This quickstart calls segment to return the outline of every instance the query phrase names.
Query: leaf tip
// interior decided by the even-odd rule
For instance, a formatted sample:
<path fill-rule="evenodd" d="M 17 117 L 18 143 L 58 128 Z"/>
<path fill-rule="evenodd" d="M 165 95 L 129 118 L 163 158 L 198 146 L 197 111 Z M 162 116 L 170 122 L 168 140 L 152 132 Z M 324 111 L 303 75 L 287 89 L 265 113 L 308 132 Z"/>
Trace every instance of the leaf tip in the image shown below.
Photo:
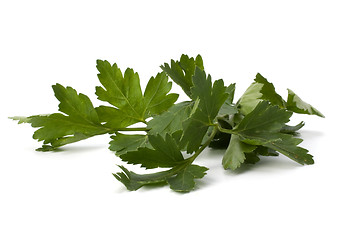
<path fill-rule="evenodd" d="M 18 124 L 26 123 L 30 123 L 30 119 L 29 117 L 19 116 L 15 116 L 11 117 L 8 117 L 8 119 L 10 119 L 14 121 L 18 121 Z"/>

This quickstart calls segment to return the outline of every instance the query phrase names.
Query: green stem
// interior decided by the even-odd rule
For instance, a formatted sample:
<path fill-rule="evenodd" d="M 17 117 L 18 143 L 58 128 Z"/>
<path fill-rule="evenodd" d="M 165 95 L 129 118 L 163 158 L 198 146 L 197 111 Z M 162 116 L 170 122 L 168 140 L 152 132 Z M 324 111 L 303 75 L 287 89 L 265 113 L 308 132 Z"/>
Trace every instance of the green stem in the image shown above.
<path fill-rule="evenodd" d="M 229 129 L 222 128 L 218 123 L 217 129 L 221 132 L 231 134 L 235 134 L 235 132 L 233 130 Z"/>

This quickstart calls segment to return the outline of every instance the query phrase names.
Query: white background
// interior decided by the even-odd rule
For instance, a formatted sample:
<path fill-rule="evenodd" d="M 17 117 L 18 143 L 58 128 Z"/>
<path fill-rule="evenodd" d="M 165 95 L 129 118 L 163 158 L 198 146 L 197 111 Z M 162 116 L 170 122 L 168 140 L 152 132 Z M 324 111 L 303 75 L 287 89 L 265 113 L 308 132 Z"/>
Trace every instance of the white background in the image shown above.
<path fill-rule="evenodd" d="M 333 123 L 337 121 L 336 84 L 338 77 L 338 7 L 335 1 L 270 1 L 145 1 L 33 1 L 11 1 L 0 2 L 0 58 L 1 100 L 0 221 L 0 240 L 77 239 L 232 239 L 338 239 L 336 227 L 338 219 L 337 195 L 338 169 L 336 127 Z M 221 78 L 228 84 L 237 82 L 237 99 L 259 72 L 275 85 L 278 92 L 285 97 L 288 87 L 325 114 L 325 120 L 314 116 L 295 115 L 294 123 L 304 120 L 306 125 L 301 132 L 305 140 L 301 145 L 309 149 L 317 163 L 310 166 L 301 166 L 282 156 L 263 160 L 259 163 L 235 172 L 224 171 L 221 165 L 222 151 L 207 151 L 198 158 L 198 163 L 210 169 L 204 179 L 198 182 L 196 190 L 188 194 L 178 194 L 166 187 L 141 189 L 131 193 L 111 175 L 118 170 L 119 159 L 107 149 L 110 136 L 101 136 L 65 147 L 63 151 L 55 153 L 41 153 L 33 150 L 41 145 L 30 137 L 34 131 L 29 125 L 18 125 L 6 117 L 16 115 L 28 115 L 57 112 L 57 103 L 50 85 L 57 83 L 74 88 L 90 97 L 98 107 L 94 87 L 99 84 L 95 64 L 96 58 L 118 63 L 121 68 L 132 67 L 139 73 L 144 87 L 149 78 L 160 70 L 159 66 L 173 58 L 178 59 L 183 52 L 193 57 L 199 53 L 203 56 L 206 70 L 214 79 Z M 176 86 L 173 91 L 183 93 Z"/>

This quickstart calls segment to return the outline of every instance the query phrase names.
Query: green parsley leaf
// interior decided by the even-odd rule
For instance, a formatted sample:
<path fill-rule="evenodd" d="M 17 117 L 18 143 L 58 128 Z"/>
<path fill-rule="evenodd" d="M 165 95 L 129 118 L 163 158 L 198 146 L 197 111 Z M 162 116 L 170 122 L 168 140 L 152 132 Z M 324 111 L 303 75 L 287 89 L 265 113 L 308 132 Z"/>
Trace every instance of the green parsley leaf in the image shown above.
<path fill-rule="evenodd" d="M 257 77 L 253 80 L 257 83 L 262 84 L 262 88 L 260 90 L 261 95 L 262 93 L 261 99 L 268 101 L 273 105 L 279 106 L 281 108 L 285 108 L 285 102 L 281 96 L 275 91 L 275 88 L 273 84 L 267 81 L 267 79 L 263 77 L 259 72 L 256 76 Z"/>
<path fill-rule="evenodd" d="M 130 134 L 114 133 L 116 134 L 111 137 L 110 145 L 109 149 L 116 152 L 114 153 L 118 156 L 125 154 L 132 151 L 136 151 L 139 147 L 148 147 L 149 149 L 150 145 L 148 139 L 148 135 L 142 134 Z"/>
<path fill-rule="evenodd" d="M 194 189 L 195 185 L 194 179 L 198 178 L 202 178 L 206 173 L 205 172 L 209 169 L 196 165 L 184 164 L 172 168 L 172 169 L 155 173 L 147 174 L 138 174 L 129 170 L 122 166 L 118 166 L 124 171 L 114 174 L 113 174 L 116 179 L 124 184 L 128 190 L 134 191 L 145 185 L 152 185 L 160 183 L 169 183 L 171 189 L 178 192 L 188 192 Z"/>
<path fill-rule="evenodd" d="M 287 101 L 286 106 L 287 109 L 296 113 L 314 115 L 316 115 L 320 117 L 325 117 L 322 113 L 315 108 L 309 104 L 303 101 L 299 96 L 295 94 L 292 90 L 288 89 L 288 97 Z"/>
<path fill-rule="evenodd" d="M 144 95 L 143 97 L 140 82 L 139 75 L 129 68 L 128 67 L 123 75 L 117 64 L 110 65 L 108 61 L 97 60 L 97 68 L 99 71 L 98 77 L 103 87 L 100 86 L 96 87 L 96 94 L 99 100 L 108 102 L 115 107 L 101 106 L 97 108 L 101 122 L 106 122 L 105 125 L 111 128 L 119 128 L 126 127 L 138 122 L 142 122 L 146 123 L 146 120 L 149 116 L 159 114 L 171 107 L 178 98 L 178 94 L 168 94 L 171 88 L 172 84 L 168 82 L 168 78 L 165 73 L 160 73 L 150 79 L 146 87 Z"/>
<path fill-rule="evenodd" d="M 153 119 L 149 121 L 147 127 L 150 129 L 148 133 L 154 135 L 159 134 L 163 137 L 167 133 L 171 134 L 180 130 L 183 130 L 183 127 L 182 122 L 188 118 L 192 110 L 192 109 L 194 102 L 189 101 L 185 101 L 174 105 L 171 107 L 165 112 L 159 115 L 155 116 L 154 117 Z"/>
<path fill-rule="evenodd" d="M 10 117 L 8 118 L 19 122 L 17 123 L 19 124 L 26 123 L 30 123 L 30 119 L 29 117 L 19 116 L 13 116 L 15 117 Z"/>
<path fill-rule="evenodd" d="M 286 156 L 302 165 L 305 164 L 312 164 L 314 163 L 312 155 L 308 154 L 308 150 L 297 146 L 299 144 L 304 140 L 297 138 L 296 138 L 291 135 L 287 134 L 279 134 L 279 138 L 265 143 L 263 145 L 281 153 Z"/>
<path fill-rule="evenodd" d="M 226 92 L 229 94 L 225 102 L 224 103 L 221 107 L 219 111 L 218 116 L 224 116 L 231 115 L 235 114 L 239 112 L 238 106 L 233 104 L 234 95 L 235 91 L 235 84 L 231 84 L 226 88 Z"/>
<path fill-rule="evenodd" d="M 279 106 L 281 108 L 285 108 L 285 102 L 281 96 L 275 91 L 275 88 L 273 84 L 267 81 L 267 79 L 263 77 L 259 72 L 254 80 L 255 82 L 250 85 L 250 86 L 245 92 L 241 98 L 240 97 L 239 103 L 241 107 L 241 112 L 245 114 L 245 115 L 249 113 L 256 107 L 258 103 L 264 100 L 268 101 L 273 105 Z"/>
<path fill-rule="evenodd" d="M 103 87 L 100 86 L 96 87 L 96 94 L 99 100 L 108 102 L 115 107 L 119 109 L 119 112 L 123 112 L 124 115 L 129 116 L 133 120 L 132 123 L 145 121 L 144 113 L 145 111 L 145 106 L 143 97 L 140 85 L 140 80 L 138 74 L 128 67 L 123 75 L 121 71 L 116 64 L 110 65 L 109 61 L 105 61 L 97 60 L 97 68 L 99 72 L 98 77 Z"/>
<path fill-rule="evenodd" d="M 56 97 L 60 102 L 59 107 L 59 111 L 68 115 L 65 115 L 60 113 L 56 113 L 48 115 L 37 115 L 26 118 L 20 118 L 18 122 L 26 122 L 31 124 L 35 128 L 40 128 L 34 132 L 33 138 L 43 142 L 44 146 L 39 150 L 43 151 L 54 150 L 58 147 L 85 139 L 93 136 L 107 133 L 110 131 L 101 124 L 97 113 L 91 102 L 87 96 L 83 94 L 78 94 L 73 88 L 69 87 L 66 88 L 59 84 L 55 84 L 53 88 Z"/>
<path fill-rule="evenodd" d="M 254 110 L 244 117 L 240 123 L 232 130 L 241 136 L 241 137 L 251 139 L 262 139 L 262 141 L 267 141 L 280 138 L 278 134 L 280 130 L 291 117 L 292 113 L 284 109 L 281 109 L 277 106 L 271 106 L 267 101 L 263 101 L 258 104 Z"/>
<path fill-rule="evenodd" d="M 165 63 L 161 67 L 162 70 L 167 73 L 174 82 L 180 86 L 187 95 L 187 96 L 191 97 L 191 88 L 193 85 L 192 76 L 194 75 L 196 67 L 197 67 L 202 70 L 204 70 L 203 61 L 201 56 L 199 55 L 194 59 L 195 58 L 190 58 L 186 55 L 183 54 L 180 59 L 180 61 L 177 61 L 171 60 L 171 64 Z"/>
<path fill-rule="evenodd" d="M 246 90 L 240 99 L 239 98 L 238 104 L 240 107 L 240 111 L 245 115 L 249 113 L 256 107 L 259 102 L 261 102 L 261 97 L 264 95 L 260 92 L 263 86 L 263 84 L 259 83 L 252 83 Z"/>
<path fill-rule="evenodd" d="M 177 175 L 170 178 L 166 181 L 169 183 L 171 189 L 175 191 L 182 192 L 188 192 L 194 189 L 195 185 L 195 183 L 194 179 L 201 178 L 203 178 L 208 168 L 199 166 L 197 165 L 188 165 L 188 166 L 177 173 Z"/>
<path fill-rule="evenodd" d="M 131 191 L 134 191 L 140 188 L 145 185 L 150 185 L 159 183 L 163 183 L 167 181 L 167 179 L 175 174 L 175 170 L 173 169 L 156 173 L 146 174 L 138 174 L 134 172 L 129 170 L 123 166 L 119 166 L 122 170 L 124 172 L 120 172 L 113 174 L 116 179 L 125 185 L 126 188 Z"/>
<path fill-rule="evenodd" d="M 157 115 L 165 111 L 171 107 L 176 101 L 179 95 L 172 93 L 168 94 L 172 87 L 172 83 L 168 81 L 167 75 L 163 72 L 157 74 L 155 78 L 153 77 L 149 80 L 144 93 L 144 97 L 146 112 L 146 116 L 153 115 Z"/>
<path fill-rule="evenodd" d="M 267 147 L 258 145 L 256 149 L 254 151 L 257 155 L 266 156 L 278 156 L 279 154 L 279 153 L 272 149 Z"/>
<path fill-rule="evenodd" d="M 257 146 L 250 145 L 245 143 L 241 141 L 239 136 L 237 135 L 232 135 L 231 138 L 230 143 L 223 157 L 222 163 L 225 170 L 226 169 L 230 168 L 232 171 L 241 166 L 240 165 L 245 162 L 246 157 L 245 153 L 249 153 L 255 150 Z"/>
<path fill-rule="evenodd" d="M 277 106 L 271 106 L 268 102 L 264 101 L 259 103 L 253 111 L 244 117 L 240 124 L 233 129 L 233 133 L 239 135 L 242 141 L 249 144 L 265 146 L 281 153 L 301 164 L 314 164 L 312 157 L 307 150 L 297 146 L 303 141 L 288 134 L 280 133 L 281 130 L 292 115 L 292 113 L 284 109 L 281 109 Z"/>
<path fill-rule="evenodd" d="M 183 124 L 184 128 L 182 140 L 183 144 L 187 144 L 187 152 L 191 153 L 197 150 L 201 144 L 202 141 L 210 126 L 214 124 L 214 120 L 216 117 L 221 107 L 225 101 L 229 94 L 226 91 L 223 80 L 216 80 L 212 86 L 211 75 L 206 76 L 205 72 L 198 68 L 196 68 L 195 74 L 193 77 L 193 82 L 194 86 L 191 91 L 192 93 L 192 97 L 198 104 L 196 109 L 192 114 Z"/>
<path fill-rule="evenodd" d="M 185 162 L 182 154 L 175 140 L 171 135 L 167 134 L 164 139 L 159 135 L 148 135 L 149 142 L 153 149 L 146 147 L 140 147 L 135 151 L 131 151 L 119 156 L 122 160 L 131 164 L 141 164 L 141 166 L 148 169 L 160 167 L 166 168 L 175 166 L 180 165 Z"/>
<path fill-rule="evenodd" d="M 296 132 L 301 129 L 305 124 L 303 121 L 298 124 L 294 126 L 285 125 L 281 128 L 280 132 L 283 133 L 292 134 L 290 135 L 295 135 L 299 134 Z"/>

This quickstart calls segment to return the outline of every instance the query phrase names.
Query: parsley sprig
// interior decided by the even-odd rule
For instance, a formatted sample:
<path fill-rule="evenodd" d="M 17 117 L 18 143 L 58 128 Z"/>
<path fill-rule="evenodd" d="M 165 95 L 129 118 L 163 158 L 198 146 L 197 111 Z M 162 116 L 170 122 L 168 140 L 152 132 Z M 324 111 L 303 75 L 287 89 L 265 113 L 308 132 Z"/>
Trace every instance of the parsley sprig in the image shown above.
<path fill-rule="evenodd" d="M 124 166 L 119 166 L 123 172 L 112 174 L 130 190 L 136 190 L 145 185 L 160 183 L 167 183 L 173 191 L 188 192 L 194 189 L 196 179 L 203 178 L 209 168 L 193 164 L 195 160 L 206 147 L 224 149 L 222 164 L 225 169 L 235 170 L 243 164 L 253 164 L 258 162 L 261 156 L 276 156 L 280 153 L 301 164 L 314 164 L 313 156 L 305 149 L 298 145 L 303 141 L 296 132 L 304 126 L 304 121 L 295 126 L 287 125 L 293 113 L 314 115 L 325 117 L 317 109 L 305 102 L 289 88 L 286 102 L 276 91 L 274 85 L 258 73 L 252 83 L 236 103 L 234 102 L 235 84 L 226 85 L 222 79 L 213 82 L 210 75 L 205 72 L 202 58 L 199 54 L 195 59 L 184 54 L 178 61 L 171 60 L 170 64 L 164 63 L 161 67 L 162 71 L 150 79 L 143 93 L 141 89 L 139 75 L 128 67 L 123 74 L 116 63 L 112 65 L 107 61 L 97 60 L 98 77 L 101 85 L 96 87 L 96 95 L 105 105 L 94 107 L 90 99 L 82 93 L 77 93 L 75 89 L 57 84 L 52 86 L 56 97 L 59 101 L 59 112 L 46 115 L 35 115 L 28 117 L 11 117 L 19 123 L 29 123 L 33 128 L 38 128 L 34 133 L 33 138 L 44 143 L 37 151 L 53 151 L 65 145 L 98 135 L 111 134 L 111 140 L 108 147 L 127 164 L 135 164 L 147 169 L 164 168 L 165 170 L 147 174 L 138 174 L 129 170 Z M 190 100 L 177 103 L 178 94 L 170 92 L 172 85 L 169 78 L 181 87 Z M 140 127 L 132 127 L 136 124 L 144 124 Z"/>

